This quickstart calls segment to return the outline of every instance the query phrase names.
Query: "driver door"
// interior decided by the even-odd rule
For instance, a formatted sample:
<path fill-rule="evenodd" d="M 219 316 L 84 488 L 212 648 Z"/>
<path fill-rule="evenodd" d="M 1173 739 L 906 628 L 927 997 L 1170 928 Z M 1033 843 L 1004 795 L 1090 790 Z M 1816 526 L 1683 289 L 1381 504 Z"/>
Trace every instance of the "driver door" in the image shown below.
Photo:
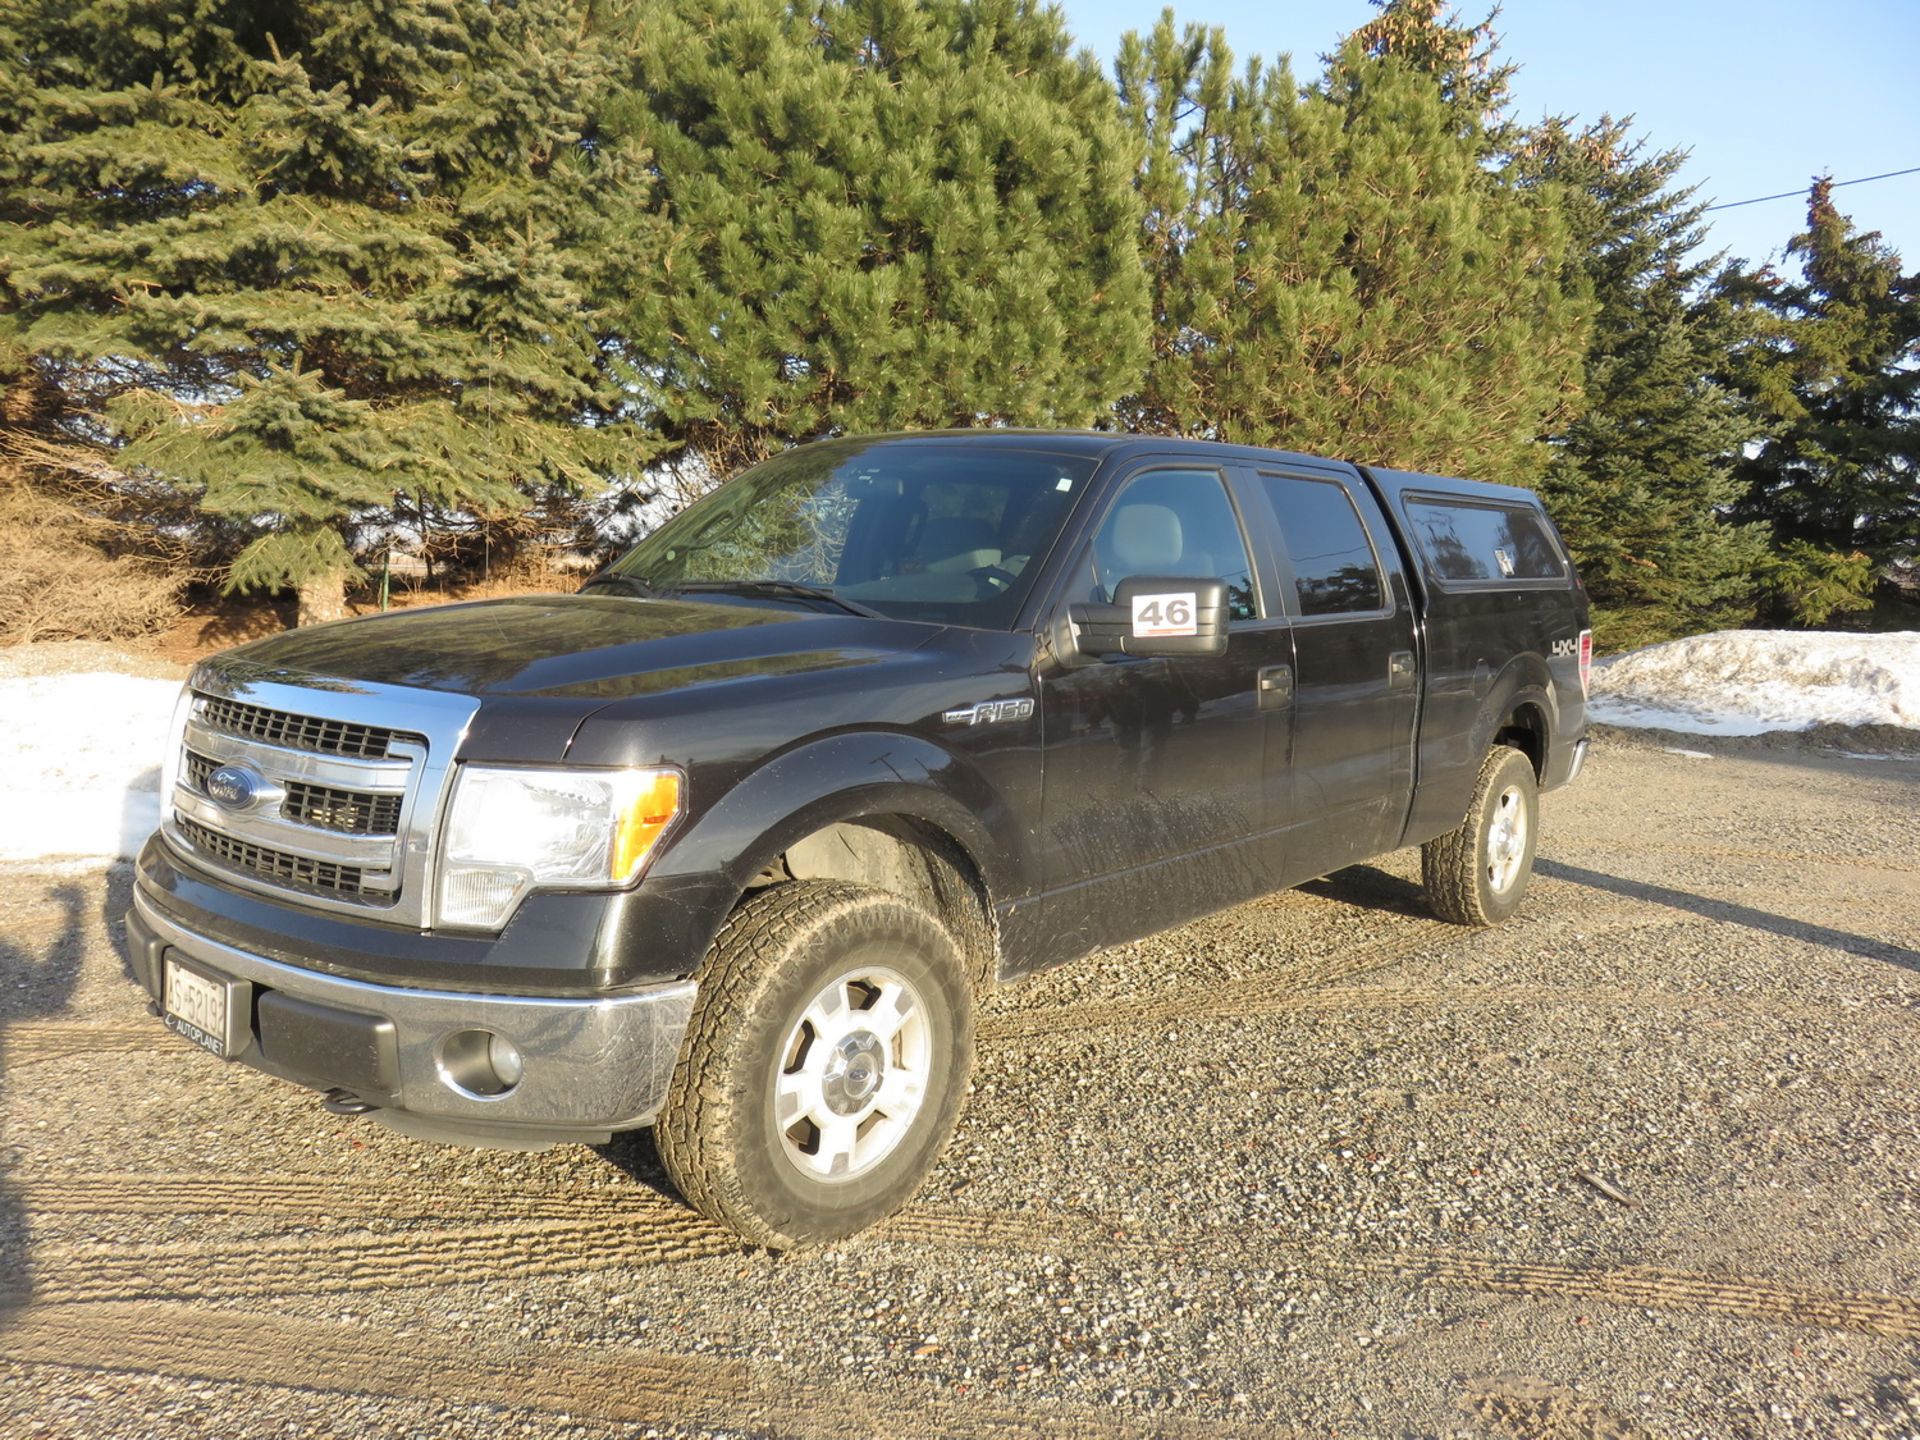
<path fill-rule="evenodd" d="M 1274 889 L 1284 868 L 1284 813 L 1277 813 L 1268 787 L 1267 760 L 1273 728 L 1291 725 L 1292 633 L 1285 619 L 1262 603 L 1276 582 L 1251 561 L 1232 475 L 1218 467 L 1156 460 L 1131 471 L 1115 484 L 1089 544 L 1056 595 L 1056 605 L 1109 600 L 1120 581 L 1133 574 L 1220 579 L 1228 584 L 1230 619 L 1226 653 L 1209 657 L 1114 657 L 1072 668 L 1052 661 L 1039 678 L 1045 741 L 1042 809 L 1051 925 L 1064 952 L 1117 943 Z"/>

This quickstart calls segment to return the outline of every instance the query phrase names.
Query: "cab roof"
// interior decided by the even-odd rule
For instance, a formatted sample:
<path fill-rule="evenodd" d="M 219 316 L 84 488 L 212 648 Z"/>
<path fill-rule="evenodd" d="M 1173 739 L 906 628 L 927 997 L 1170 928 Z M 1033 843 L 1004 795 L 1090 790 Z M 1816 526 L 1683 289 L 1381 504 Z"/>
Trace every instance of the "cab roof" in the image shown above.
<path fill-rule="evenodd" d="M 1184 455 L 1216 461 L 1318 465 L 1337 464 L 1363 471 L 1397 502 L 1403 491 L 1466 495 L 1536 504 L 1536 497 L 1528 489 L 1462 478 L 1362 465 L 1297 452 L 1180 437 L 1112 431 L 994 428 L 901 431 L 824 439 L 811 444 L 935 443 L 956 444 L 985 449 L 1034 450 L 1120 460 L 1141 454 Z"/>

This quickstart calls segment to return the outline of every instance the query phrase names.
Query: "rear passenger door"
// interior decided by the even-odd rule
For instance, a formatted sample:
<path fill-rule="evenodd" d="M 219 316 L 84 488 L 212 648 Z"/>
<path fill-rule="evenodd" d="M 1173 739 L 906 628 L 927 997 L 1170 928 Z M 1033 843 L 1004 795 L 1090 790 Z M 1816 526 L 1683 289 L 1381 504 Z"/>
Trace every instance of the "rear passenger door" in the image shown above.
<path fill-rule="evenodd" d="M 1373 496 L 1353 473 L 1290 466 L 1283 468 L 1252 467 L 1252 488 L 1264 500 L 1277 542 L 1273 547 L 1281 573 L 1280 597 L 1293 626 L 1295 661 L 1293 716 L 1288 754 L 1270 756 L 1270 770 L 1290 780 L 1294 836 L 1288 847 L 1290 881 L 1311 878 L 1397 847 L 1412 796 L 1414 735 L 1419 698 L 1415 616 L 1395 544 Z"/>

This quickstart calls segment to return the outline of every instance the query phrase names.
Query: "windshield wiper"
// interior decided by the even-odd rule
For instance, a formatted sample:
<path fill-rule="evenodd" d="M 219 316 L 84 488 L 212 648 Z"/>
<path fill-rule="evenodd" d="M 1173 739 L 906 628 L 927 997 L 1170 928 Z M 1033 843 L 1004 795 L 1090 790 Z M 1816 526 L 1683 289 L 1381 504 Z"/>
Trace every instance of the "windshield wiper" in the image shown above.
<path fill-rule="evenodd" d="M 876 610 L 841 596 L 827 588 L 780 580 L 738 580 L 734 581 L 695 581 L 682 583 L 672 588 L 683 593 L 723 593 L 764 594 L 813 600 L 831 604 L 848 613 L 872 619 L 887 618 Z"/>
<path fill-rule="evenodd" d="M 599 587 L 617 588 L 640 598 L 655 598 L 656 592 L 643 580 L 614 571 L 605 571 L 590 577 L 581 587 L 580 593 Z"/>

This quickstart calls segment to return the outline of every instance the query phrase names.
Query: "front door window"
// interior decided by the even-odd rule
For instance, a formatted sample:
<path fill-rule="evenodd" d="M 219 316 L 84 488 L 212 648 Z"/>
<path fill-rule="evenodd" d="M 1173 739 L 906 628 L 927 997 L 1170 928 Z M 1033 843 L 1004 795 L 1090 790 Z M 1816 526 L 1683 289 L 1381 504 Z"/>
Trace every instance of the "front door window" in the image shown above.
<path fill-rule="evenodd" d="M 1138 574 L 1223 579 L 1228 587 L 1230 619 L 1245 620 L 1258 617 L 1257 598 L 1247 549 L 1237 518 L 1218 473 L 1210 470 L 1165 469 L 1146 472 L 1129 481 L 1106 516 L 1093 542 L 1094 599 L 1109 600 L 1121 581 Z"/>

